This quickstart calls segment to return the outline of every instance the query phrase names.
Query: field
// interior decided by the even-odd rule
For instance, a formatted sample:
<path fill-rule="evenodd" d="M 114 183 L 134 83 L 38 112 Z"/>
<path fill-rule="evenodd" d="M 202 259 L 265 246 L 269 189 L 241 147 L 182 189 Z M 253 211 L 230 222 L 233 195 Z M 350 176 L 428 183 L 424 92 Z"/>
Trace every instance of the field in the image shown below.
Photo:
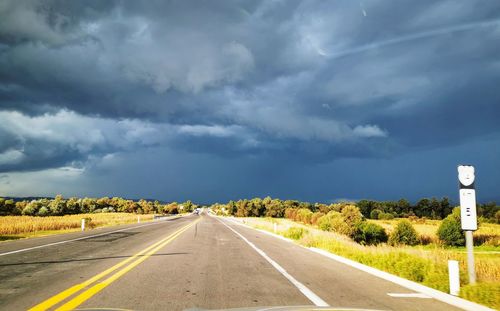
<path fill-rule="evenodd" d="M 95 213 L 91 214 L 80 214 L 60 216 L 36 217 L 38 216 L 0 216 L 0 241 L 5 240 L 15 239 L 53 234 L 65 232 L 77 231 L 81 230 L 81 219 L 86 217 L 87 228 L 92 228 L 137 222 L 139 216 L 141 221 L 151 221 L 154 215 L 139 215 L 131 213 Z"/>
<path fill-rule="evenodd" d="M 460 296 L 467 299 L 495 308 L 500 309 L 500 246 L 481 246 L 475 255 L 478 284 L 468 286 L 466 270 L 466 255 L 463 247 L 451 248 L 446 248 L 434 243 L 423 246 L 407 246 L 393 247 L 386 244 L 381 244 L 377 246 L 364 246 L 356 243 L 345 236 L 330 232 L 322 231 L 310 225 L 305 225 L 285 219 L 267 218 L 243 218 L 246 224 L 256 228 L 273 231 L 273 223 L 277 223 L 277 234 L 294 239 L 298 243 L 305 246 L 321 248 L 356 261 L 423 284 L 445 292 L 449 292 L 447 265 L 447 260 L 458 260 L 460 265 L 461 289 Z M 440 221 L 427 221 L 423 223 L 414 225 L 418 232 L 435 239 L 435 233 Z M 487 224 L 476 234 L 500 235 L 500 225 Z M 397 221 L 377 221 L 376 222 L 384 226 L 390 231 Z"/>
<path fill-rule="evenodd" d="M 480 250 L 495 250 L 495 248 L 500 252 L 500 224 L 482 223 L 477 231 L 474 232 L 474 238 L 475 242 L 481 242 Z M 436 233 L 441 222 L 440 220 L 417 219 L 417 220 L 411 222 L 413 226 L 421 236 L 425 236 L 431 244 L 437 244 L 438 240 Z M 368 221 L 378 224 L 385 228 L 388 233 L 392 232 L 398 221 L 398 219 L 388 220 L 375 220 L 369 219 Z"/>

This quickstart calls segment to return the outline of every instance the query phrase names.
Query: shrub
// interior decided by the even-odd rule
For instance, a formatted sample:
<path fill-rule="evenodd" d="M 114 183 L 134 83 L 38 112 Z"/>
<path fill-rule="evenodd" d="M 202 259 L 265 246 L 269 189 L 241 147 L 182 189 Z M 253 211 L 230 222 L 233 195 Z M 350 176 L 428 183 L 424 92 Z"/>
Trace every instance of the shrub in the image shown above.
<path fill-rule="evenodd" d="M 437 235 L 440 240 L 446 245 L 453 246 L 461 246 L 465 245 L 465 237 L 463 232 L 461 228 L 460 213 L 460 208 L 457 207 L 453 210 L 452 214 L 448 215 L 442 222 L 437 231 Z"/>
<path fill-rule="evenodd" d="M 389 240 L 389 244 L 394 245 L 414 245 L 418 244 L 419 240 L 418 235 L 416 231 L 408 220 L 403 219 L 399 221 L 396 227 L 390 236 Z"/>
<path fill-rule="evenodd" d="M 338 212 L 334 211 L 330 211 L 325 215 L 319 218 L 318 221 L 318 225 L 321 230 L 326 231 L 334 231 L 333 226 L 332 228 L 332 223 L 335 218 L 340 218 L 341 216 L 342 215 Z"/>
<path fill-rule="evenodd" d="M 408 220 L 412 222 L 417 222 L 418 218 L 419 219 L 418 217 L 414 215 L 410 215 L 409 217 L 408 215 Z"/>
<path fill-rule="evenodd" d="M 178 214 L 179 212 L 177 206 L 172 206 L 174 207 L 169 208 L 168 213 L 171 214 Z"/>
<path fill-rule="evenodd" d="M 343 234 L 349 234 L 349 227 L 341 213 L 334 211 L 330 211 L 328 214 L 318 219 L 318 224 L 320 229 L 326 231 L 331 231 Z"/>
<path fill-rule="evenodd" d="M 385 220 L 390 220 L 394 219 L 394 215 L 390 213 L 386 213 L 383 212 L 379 213 L 378 218 L 378 219 Z"/>
<path fill-rule="evenodd" d="M 378 209 L 375 209 L 371 211 L 370 214 L 370 218 L 373 219 L 379 219 L 379 215 L 383 212 L 382 211 Z"/>
<path fill-rule="evenodd" d="M 495 213 L 495 218 L 494 218 L 496 223 L 499 224 L 500 224 L 500 210 Z"/>
<path fill-rule="evenodd" d="M 284 236 L 291 239 L 298 240 L 302 238 L 305 233 L 309 232 L 305 229 L 300 227 L 292 227 L 290 228 L 284 232 Z"/>
<path fill-rule="evenodd" d="M 419 238 L 420 240 L 420 244 L 425 245 L 432 244 L 430 243 L 434 242 L 434 240 L 431 236 L 425 234 L 421 234 Z"/>
<path fill-rule="evenodd" d="M 318 225 L 321 230 L 328 231 L 332 231 L 352 237 L 356 229 L 357 224 L 363 220 L 363 217 L 358 208 L 352 205 L 345 205 L 340 213 L 336 211 L 331 211 L 326 215 L 318 219 Z"/>
<path fill-rule="evenodd" d="M 498 244 L 499 239 L 500 241 L 500 236 L 496 234 L 490 234 L 481 233 L 477 234 L 474 234 L 474 237 L 473 242 L 475 246 L 484 245 L 482 244 L 488 245 L 495 246 L 495 244 Z"/>
<path fill-rule="evenodd" d="M 311 219 L 313 214 L 310 210 L 305 208 L 301 208 L 300 210 L 299 208 L 295 216 L 295 221 L 298 221 L 302 222 L 306 224 L 310 224 L 311 223 Z"/>
<path fill-rule="evenodd" d="M 85 219 L 85 227 L 87 228 L 91 228 L 91 229 L 96 227 L 96 223 L 92 221 L 92 218 L 90 217 L 86 217 L 82 219 Z"/>
<path fill-rule="evenodd" d="M 296 211 L 298 211 L 294 208 L 287 208 L 285 211 L 285 218 L 290 219 L 294 219 L 295 217 Z"/>
<path fill-rule="evenodd" d="M 357 224 L 356 229 L 353 235 L 353 240 L 363 245 L 375 245 L 380 243 L 387 242 L 388 238 L 384 228 L 382 226 L 372 223 L 365 221 L 363 221 Z"/>
<path fill-rule="evenodd" d="M 311 223 L 312 225 L 316 225 L 317 224 L 319 219 L 323 216 L 326 215 L 322 212 L 315 212 L 311 217 Z"/>
<path fill-rule="evenodd" d="M 416 222 L 419 224 L 426 224 L 427 220 L 428 220 L 427 217 L 423 216 L 423 217 L 417 219 Z"/>
<path fill-rule="evenodd" d="M 345 225 L 340 226 L 339 229 L 339 233 L 342 233 L 352 237 L 356 229 L 357 224 L 361 222 L 363 219 L 363 217 L 360 211 L 356 206 L 352 205 L 347 205 L 342 209 L 341 213 L 343 222 Z"/>

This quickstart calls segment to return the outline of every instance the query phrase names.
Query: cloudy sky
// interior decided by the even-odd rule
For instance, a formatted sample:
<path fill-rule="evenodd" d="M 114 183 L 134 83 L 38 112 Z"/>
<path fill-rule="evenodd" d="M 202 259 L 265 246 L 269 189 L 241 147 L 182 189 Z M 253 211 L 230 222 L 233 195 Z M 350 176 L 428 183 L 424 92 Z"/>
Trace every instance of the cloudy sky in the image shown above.
<path fill-rule="evenodd" d="M 208 202 L 263 196 L 326 202 L 342 199 L 390 199 L 447 196 L 457 202 L 457 164 L 475 164 L 479 201 L 500 200 L 500 5 L 499 1 L 338 1 L 228 1 L 12 1 L 0 1 L 0 195 L 7 196 L 115 196 Z"/>

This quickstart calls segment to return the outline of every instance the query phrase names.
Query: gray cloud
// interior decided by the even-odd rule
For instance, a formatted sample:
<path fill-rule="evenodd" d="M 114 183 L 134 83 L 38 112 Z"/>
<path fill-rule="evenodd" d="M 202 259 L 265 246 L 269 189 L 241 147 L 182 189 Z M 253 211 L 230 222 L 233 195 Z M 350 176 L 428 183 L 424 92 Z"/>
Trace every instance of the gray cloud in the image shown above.
<path fill-rule="evenodd" d="M 218 2 L 158 1 L 145 3 L 132 1 L 4 1 L 0 5 L 0 171 L 29 171 L 68 166 L 83 168 L 98 167 L 98 162 L 112 155 L 169 148 L 191 153 L 244 161 L 257 157 L 272 163 L 279 161 L 317 165 L 344 158 L 385 158 L 447 146 L 463 145 L 500 132 L 498 96 L 500 61 L 500 4 L 474 1 L 459 4 L 454 1 L 400 2 L 364 1 L 360 2 L 334 1 L 236 1 Z"/>

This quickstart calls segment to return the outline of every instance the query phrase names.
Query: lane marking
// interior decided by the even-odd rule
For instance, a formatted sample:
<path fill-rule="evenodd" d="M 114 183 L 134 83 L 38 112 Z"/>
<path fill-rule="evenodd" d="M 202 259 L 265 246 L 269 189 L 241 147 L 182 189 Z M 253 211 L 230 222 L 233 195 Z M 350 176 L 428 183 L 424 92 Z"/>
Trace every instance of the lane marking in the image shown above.
<path fill-rule="evenodd" d="M 139 257 L 139 259 L 133 262 L 128 266 L 116 273 L 117 274 L 131 266 L 133 267 L 125 271 L 127 272 L 134 267 L 149 257 L 155 252 L 174 239 L 183 232 L 200 220 L 199 219 L 185 226 L 184 226 L 170 234 L 166 237 L 139 252 L 127 259 L 122 261 L 108 269 L 81 283 L 71 287 L 55 295 L 33 307 L 28 311 L 37 311 L 46 310 L 82 290 L 130 262 Z M 140 260 L 137 264 L 134 263 Z M 109 277 L 105 282 L 110 279 Z M 124 274 L 124 271 L 120 276 Z"/>
<path fill-rule="evenodd" d="M 263 251 L 257 247 L 251 242 L 238 232 L 226 224 L 218 218 L 215 218 L 219 221 L 242 239 L 249 245 L 258 253 L 265 259 L 278 271 L 287 279 L 305 296 L 315 305 L 319 307 L 329 307 L 329 305 L 312 291 L 303 284 L 290 275 L 285 269 L 272 259 Z"/>
<path fill-rule="evenodd" d="M 182 230 L 150 251 L 145 255 L 141 257 L 129 265 L 105 280 L 93 286 L 69 301 L 60 307 L 55 310 L 60 311 L 72 310 L 74 309 L 99 292 L 121 277 L 155 253 L 169 243 L 174 240 L 180 235 L 200 220 L 197 220 L 193 223 L 192 223 L 186 227 L 182 228 Z"/>
<path fill-rule="evenodd" d="M 103 233 L 99 234 L 93 235 L 67 240 L 56 242 L 41 245 L 22 249 L 7 252 L 3 253 L 0 253 L 0 256 L 4 256 L 6 255 L 18 253 L 32 250 L 46 247 L 51 246 L 67 243 L 81 240 L 102 236 L 118 232 L 126 231 L 138 228 L 154 225 L 160 224 L 161 219 L 160 221 L 146 224 L 129 228 L 122 229 Z"/>
<path fill-rule="evenodd" d="M 399 298 L 419 298 L 428 299 L 432 299 L 432 297 L 426 295 L 421 293 L 387 293 L 388 296 Z"/>

